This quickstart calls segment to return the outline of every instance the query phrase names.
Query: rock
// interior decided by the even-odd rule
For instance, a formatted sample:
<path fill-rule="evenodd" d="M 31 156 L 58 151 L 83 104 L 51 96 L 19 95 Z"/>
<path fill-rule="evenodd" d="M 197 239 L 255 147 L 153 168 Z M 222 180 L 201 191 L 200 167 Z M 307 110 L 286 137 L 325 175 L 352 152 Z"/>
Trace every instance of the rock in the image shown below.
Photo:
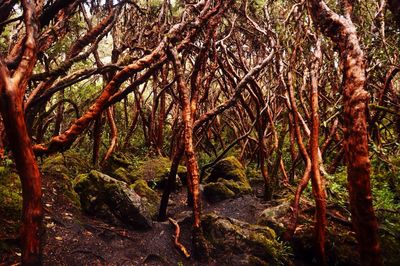
<path fill-rule="evenodd" d="M 207 199 L 208 200 L 212 202 L 216 202 L 235 197 L 236 194 L 225 185 L 221 182 L 213 182 L 206 184 L 204 187 L 204 195 Z"/>
<path fill-rule="evenodd" d="M 204 181 L 204 194 L 207 200 L 213 202 L 220 201 L 226 199 L 235 197 L 242 194 L 250 193 L 252 190 L 248 180 L 247 179 L 244 169 L 240 162 L 234 157 L 230 156 L 218 162 L 212 169 L 210 174 Z"/>
<path fill-rule="evenodd" d="M 284 222 L 284 219 L 288 217 L 288 214 L 290 210 L 291 205 L 289 201 L 288 201 L 273 207 L 268 208 L 263 211 L 258 219 L 257 224 L 267 226 L 275 230 L 279 236 L 283 235 L 286 229 L 286 226 Z"/>
<path fill-rule="evenodd" d="M 152 218 L 156 219 L 157 217 L 159 205 L 161 200 L 158 194 L 154 190 L 150 188 L 145 180 L 137 180 L 134 184 L 130 185 L 130 188 L 136 192 L 139 196 L 146 199 L 147 201 L 147 206 L 150 212 Z"/>
<path fill-rule="evenodd" d="M 41 165 L 41 169 L 42 173 L 56 175 L 65 175 L 69 177 L 73 177 L 81 173 L 87 173 L 90 169 L 89 163 L 84 159 L 82 155 L 76 152 L 70 151 L 65 152 L 57 154 L 46 158 Z"/>
<path fill-rule="evenodd" d="M 85 212 L 102 218 L 112 222 L 119 220 L 135 229 L 147 229 L 152 226 L 151 213 L 148 200 L 139 196 L 134 190 L 130 189 L 126 183 L 115 179 L 109 176 L 94 170 L 92 170 L 89 174 L 79 175 L 75 180 L 74 190 L 79 194 L 82 208 Z"/>
<path fill-rule="evenodd" d="M 122 153 L 116 152 L 114 152 L 108 160 L 104 168 L 105 171 L 110 174 L 116 171 L 120 168 L 128 169 L 131 168 L 131 169 L 135 166 L 134 160 L 127 155 Z"/>
<path fill-rule="evenodd" d="M 202 227 L 206 238 L 213 246 L 216 252 L 223 254 L 224 260 L 223 264 L 240 265 L 279 265 L 277 264 L 287 265 L 288 261 L 288 248 L 278 241 L 275 232 L 269 227 L 251 224 L 234 219 L 221 217 L 214 213 L 210 213 L 202 216 Z"/>
<path fill-rule="evenodd" d="M 120 167 L 119 168 L 115 170 L 116 171 L 110 173 L 111 176 L 118 180 L 131 184 L 135 183 L 135 181 L 139 180 L 133 175 L 126 169 L 126 168 Z"/>

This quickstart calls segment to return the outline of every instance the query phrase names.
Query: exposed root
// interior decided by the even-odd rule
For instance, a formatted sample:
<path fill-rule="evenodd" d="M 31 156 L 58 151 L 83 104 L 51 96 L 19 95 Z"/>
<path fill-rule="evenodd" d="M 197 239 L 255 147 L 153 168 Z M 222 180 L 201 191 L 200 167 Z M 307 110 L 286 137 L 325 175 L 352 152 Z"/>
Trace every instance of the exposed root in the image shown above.
<path fill-rule="evenodd" d="M 180 234 L 180 227 L 178 223 L 178 222 L 171 218 L 168 218 L 169 222 L 175 226 L 175 230 L 174 243 L 177 248 L 186 258 L 190 258 L 190 255 L 186 248 L 179 242 Z"/>

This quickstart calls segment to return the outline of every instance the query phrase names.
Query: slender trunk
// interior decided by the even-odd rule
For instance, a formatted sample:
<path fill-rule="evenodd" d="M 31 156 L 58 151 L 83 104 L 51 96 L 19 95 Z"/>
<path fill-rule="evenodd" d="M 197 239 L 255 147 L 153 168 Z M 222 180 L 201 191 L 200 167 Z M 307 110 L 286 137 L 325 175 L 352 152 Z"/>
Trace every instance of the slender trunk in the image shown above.
<path fill-rule="evenodd" d="M 292 214 L 290 218 L 289 223 L 287 227 L 287 231 L 285 232 L 284 239 L 287 240 L 291 239 L 294 233 L 297 223 L 299 208 L 300 198 L 303 191 L 306 187 L 310 179 L 311 167 L 311 160 L 309 156 L 306 148 L 303 142 L 303 138 L 301 133 L 299 117 L 297 106 L 294 94 L 293 79 L 291 71 L 289 71 L 288 76 L 288 85 L 289 97 L 292 110 L 294 126 L 295 135 L 297 140 L 298 147 L 301 154 L 306 165 L 302 178 L 299 183 L 297 187 L 294 200 L 292 206 Z"/>
<path fill-rule="evenodd" d="M 178 141 L 178 146 L 174 153 L 171 166 L 170 172 L 169 172 L 167 184 L 163 192 L 162 198 L 161 199 L 158 217 L 159 222 L 160 221 L 165 221 L 167 218 L 167 210 L 169 198 L 170 194 L 174 187 L 175 186 L 177 171 L 184 152 L 184 146 L 182 141 Z"/>
<path fill-rule="evenodd" d="M 173 60 L 177 82 L 178 91 L 179 91 L 180 102 L 182 109 L 182 118 L 184 126 L 183 136 L 186 162 L 188 173 L 188 178 L 192 182 L 189 182 L 193 199 L 193 241 L 195 252 L 195 256 L 201 259 L 208 259 L 208 250 L 201 226 L 201 220 L 200 181 L 199 168 L 194 149 L 193 140 L 193 119 L 188 88 L 183 77 L 183 69 L 179 58 L 175 48 L 170 51 Z"/>
<path fill-rule="evenodd" d="M 55 120 L 53 136 L 56 136 L 60 134 L 62 128 L 61 127 L 63 119 L 64 111 L 64 104 L 63 102 L 60 102 L 59 106 L 58 104 L 57 112 Z M 64 98 L 64 91 L 63 89 L 60 93 L 60 101 L 62 101 Z"/>
<path fill-rule="evenodd" d="M 134 132 L 137 125 L 139 114 L 139 109 L 138 111 L 137 106 L 135 103 L 134 107 L 132 119 L 131 124 L 129 128 L 126 136 L 124 142 L 123 146 L 123 150 L 125 150 L 127 149 L 129 145 L 130 139 L 132 136 Z"/>
<path fill-rule="evenodd" d="M 101 143 L 102 131 L 103 127 L 102 122 L 102 115 L 99 116 L 99 117 L 95 119 L 95 122 L 93 128 L 93 147 L 92 162 L 95 167 L 98 164 L 100 147 Z"/>
<path fill-rule="evenodd" d="M 107 115 L 107 119 L 109 123 L 111 134 L 111 142 L 109 147 L 103 159 L 101 164 L 104 165 L 110 157 L 116 148 L 118 139 L 117 128 L 116 124 L 115 123 L 114 116 L 113 107 L 109 107 L 106 111 Z"/>
<path fill-rule="evenodd" d="M 320 173 L 319 144 L 319 124 L 320 126 L 318 110 L 318 82 L 319 62 L 321 59 L 321 45 L 319 37 L 317 40 L 316 49 L 314 53 L 315 58 L 311 70 L 311 115 L 312 127 L 310 139 L 311 172 L 313 193 L 316 203 L 316 213 L 315 234 L 316 240 L 317 258 L 319 265 L 327 265 L 325 253 L 325 238 L 326 216 L 326 198 L 324 181 Z"/>

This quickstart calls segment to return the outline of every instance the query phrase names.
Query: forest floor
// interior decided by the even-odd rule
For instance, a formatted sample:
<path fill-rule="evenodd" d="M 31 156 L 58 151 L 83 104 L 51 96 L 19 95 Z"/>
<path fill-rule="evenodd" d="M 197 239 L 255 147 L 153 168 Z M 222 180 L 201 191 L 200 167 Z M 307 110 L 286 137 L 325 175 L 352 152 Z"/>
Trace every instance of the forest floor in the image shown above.
<path fill-rule="evenodd" d="M 222 251 L 213 253 L 211 260 L 207 263 L 200 263 L 192 258 L 187 259 L 175 248 L 173 240 L 175 229 L 173 225 L 168 222 L 155 222 L 152 229 L 144 231 L 130 230 L 122 224 L 108 224 L 103 221 L 92 216 L 87 216 L 78 209 L 65 194 L 64 180 L 54 176 L 48 175 L 43 177 L 43 200 L 44 212 L 42 242 L 43 246 L 43 265 L 66 265 L 70 266 L 95 265 L 227 265 L 227 256 L 231 256 L 228 261 L 235 261 L 234 254 L 226 254 Z M 265 202 L 262 198 L 263 184 L 253 186 L 253 194 L 246 195 L 212 204 L 203 199 L 203 213 L 216 212 L 221 216 L 232 218 L 254 224 L 263 210 L 278 203 L 274 201 Z M 191 234 L 191 208 L 186 205 L 186 187 L 183 187 L 171 194 L 170 204 L 168 210 L 168 215 L 179 222 L 181 233 L 180 241 L 192 255 Z M 10 247 L 7 252 L 0 253 L 0 265 L 19 265 L 21 253 L 16 236 L 8 235 Z M 305 205 L 299 222 L 312 221 L 312 207 Z M 311 261 L 304 260 L 304 254 L 293 254 L 293 265 L 310 265 Z M 339 230 L 349 231 L 349 227 L 330 221 L 329 225 L 334 231 Z M 301 231 L 304 226 L 300 224 L 297 230 Z M 350 250 L 356 250 L 356 246 L 349 246 Z"/>
<path fill-rule="evenodd" d="M 188 259 L 184 258 L 174 246 L 173 239 L 175 229 L 173 225 L 168 222 L 155 222 L 152 229 L 145 231 L 136 231 L 127 229 L 124 225 L 110 225 L 94 217 L 83 214 L 63 192 L 63 180 L 52 176 L 43 176 L 43 204 L 44 208 L 43 231 L 43 265 L 66 265 L 70 266 L 77 265 L 202 265 L 192 258 Z M 252 195 L 246 195 L 233 199 L 211 204 L 203 200 L 203 213 L 215 211 L 221 215 L 251 223 L 256 223 L 257 217 L 271 203 L 266 203 L 260 198 L 262 191 L 261 185 L 259 191 L 255 191 Z M 191 208 L 186 205 L 186 188 L 182 187 L 172 194 L 168 211 L 168 215 L 179 222 L 181 230 L 181 242 L 191 254 Z M 0 254 L 0 265 L 18 265 L 21 253 L 14 236 L 8 236 L 11 242 L 15 243 L 14 248 L 9 249 L 7 253 Z M 216 265 L 217 261 L 212 261 L 203 265 Z"/>

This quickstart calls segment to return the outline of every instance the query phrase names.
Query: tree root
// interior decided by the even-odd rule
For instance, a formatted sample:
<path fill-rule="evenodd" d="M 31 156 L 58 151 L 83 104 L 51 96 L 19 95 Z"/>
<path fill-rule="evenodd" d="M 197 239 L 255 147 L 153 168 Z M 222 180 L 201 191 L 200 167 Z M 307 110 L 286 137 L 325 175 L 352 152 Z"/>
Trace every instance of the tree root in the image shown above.
<path fill-rule="evenodd" d="M 177 248 L 186 258 L 190 258 L 190 255 L 186 248 L 179 242 L 180 232 L 180 228 L 178 222 L 171 218 L 168 218 L 169 222 L 175 226 L 175 230 L 174 243 Z"/>

